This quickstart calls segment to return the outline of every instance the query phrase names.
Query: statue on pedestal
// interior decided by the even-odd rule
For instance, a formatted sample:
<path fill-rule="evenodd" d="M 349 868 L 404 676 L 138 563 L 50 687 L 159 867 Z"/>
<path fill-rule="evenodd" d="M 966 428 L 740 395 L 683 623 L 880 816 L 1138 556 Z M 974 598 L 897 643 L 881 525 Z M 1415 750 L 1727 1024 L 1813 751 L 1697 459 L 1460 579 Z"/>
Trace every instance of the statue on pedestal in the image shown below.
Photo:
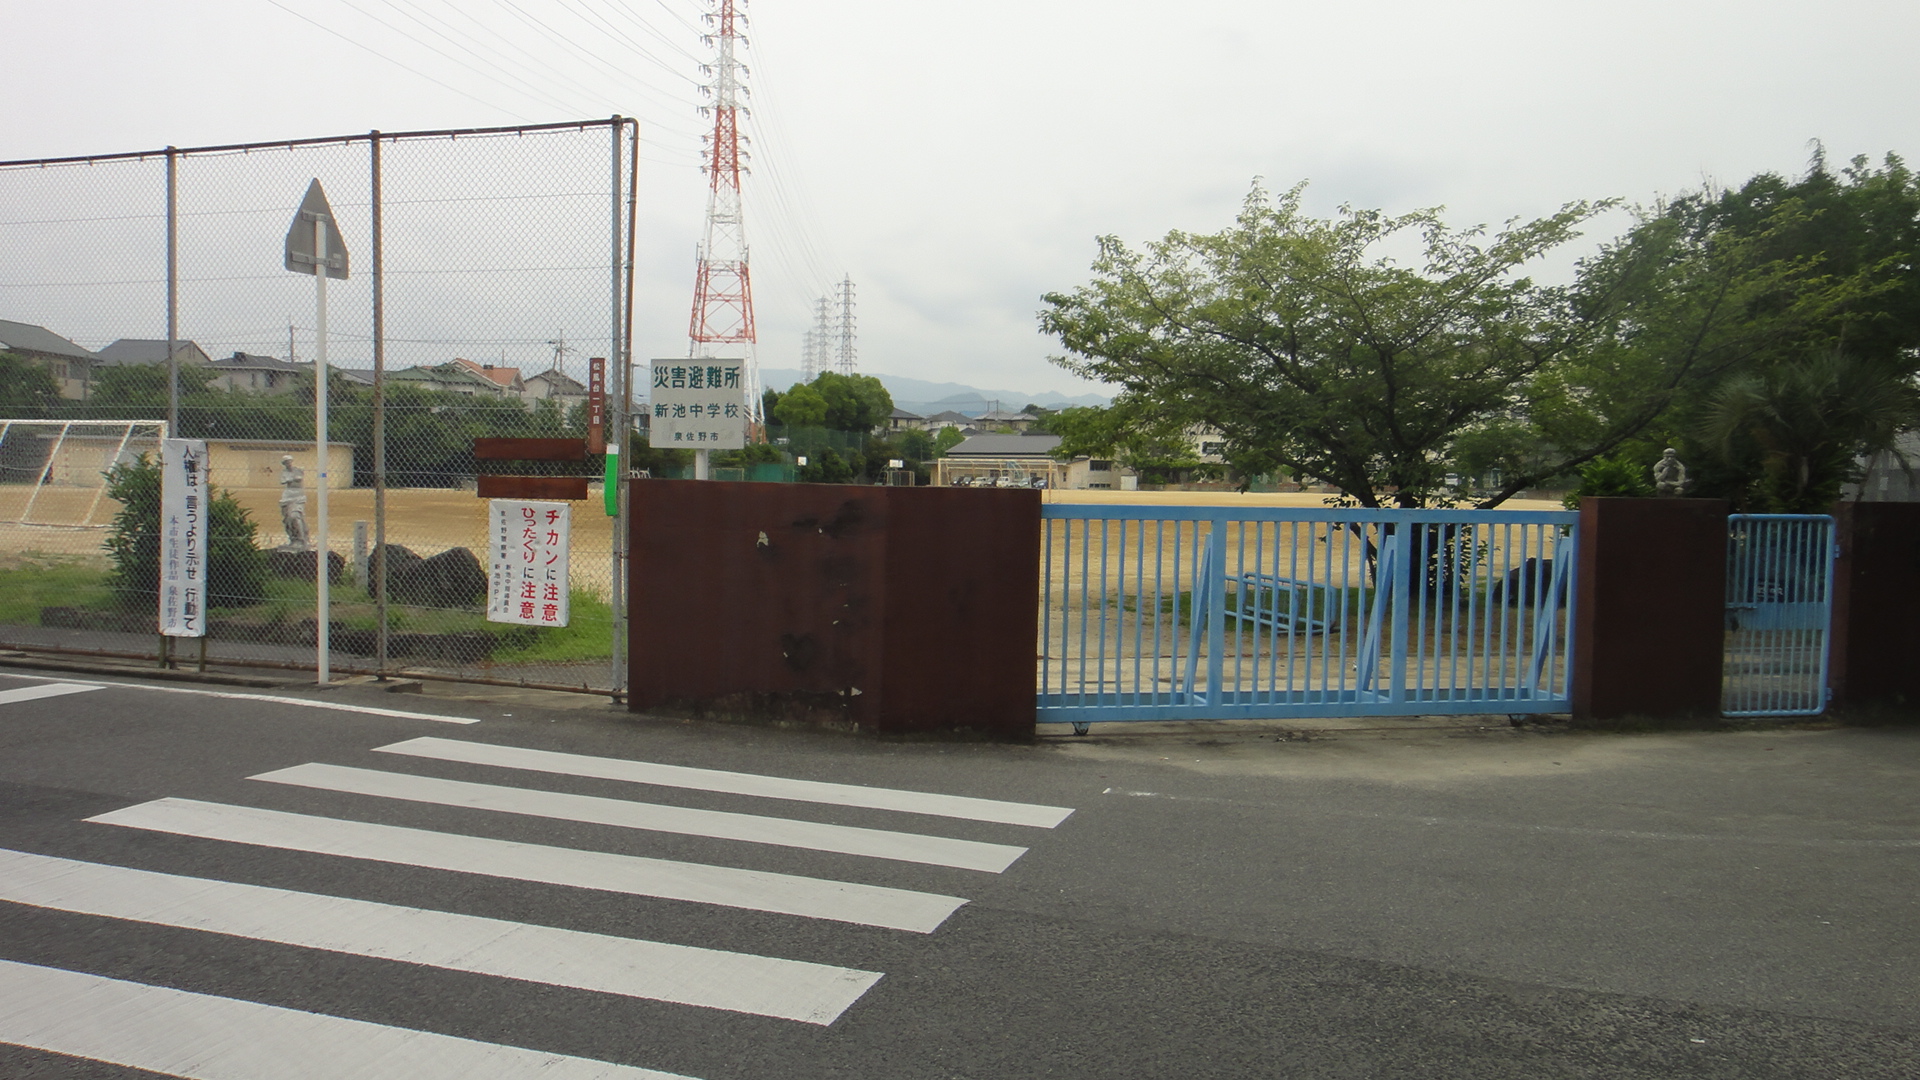
<path fill-rule="evenodd" d="M 1663 497 L 1677 497 L 1683 494 L 1686 484 L 1686 470 L 1684 464 L 1677 458 L 1677 451 L 1673 448 L 1666 448 L 1662 458 L 1652 468 L 1654 484 L 1657 495 Z"/>
<path fill-rule="evenodd" d="M 282 490 L 279 502 L 283 525 L 288 539 L 282 550 L 305 552 L 311 549 L 305 514 L 306 495 L 304 488 L 304 471 L 294 466 L 292 456 L 283 456 L 279 480 Z"/>

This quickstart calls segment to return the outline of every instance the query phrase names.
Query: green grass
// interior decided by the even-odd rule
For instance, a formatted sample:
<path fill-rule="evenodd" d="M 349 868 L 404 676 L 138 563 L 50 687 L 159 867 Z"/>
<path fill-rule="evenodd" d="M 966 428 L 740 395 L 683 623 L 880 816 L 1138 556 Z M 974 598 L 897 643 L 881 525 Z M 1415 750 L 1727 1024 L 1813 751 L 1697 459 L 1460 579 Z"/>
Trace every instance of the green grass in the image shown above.
<path fill-rule="evenodd" d="M 565 663 L 608 658 L 611 643 L 612 611 L 606 599 L 576 589 L 570 593 L 570 623 L 564 628 L 537 628 L 487 622 L 483 611 L 390 605 L 387 622 L 391 631 L 433 634 L 479 631 L 495 635 L 502 642 L 491 658 L 497 663 Z M 0 625 L 39 625 L 41 608 L 56 606 L 98 611 L 125 610 L 105 583 L 108 571 L 85 557 L 28 552 L 11 558 L 0 569 Z M 259 603 L 213 609 L 213 616 L 277 626 L 313 618 L 318 593 L 314 583 L 284 578 L 269 578 Z M 376 607 L 357 583 L 342 581 L 331 588 L 331 618 L 352 629 L 369 630 L 377 626 Z"/>
<path fill-rule="evenodd" d="M 507 647 L 493 653 L 495 662 L 525 663 L 554 663 L 608 658 L 611 649 L 613 615 L 610 605 L 595 595 L 574 589 L 570 594 L 570 623 L 564 628 L 525 628 L 535 635 L 526 644 Z"/>
<path fill-rule="evenodd" d="M 8 560 L 10 565 L 0 570 L 0 624 L 39 625 L 41 607 L 54 606 L 107 610 L 116 608 L 113 594 L 106 584 L 107 570 L 87 565 L 80 557 L 26 553 Z"/>

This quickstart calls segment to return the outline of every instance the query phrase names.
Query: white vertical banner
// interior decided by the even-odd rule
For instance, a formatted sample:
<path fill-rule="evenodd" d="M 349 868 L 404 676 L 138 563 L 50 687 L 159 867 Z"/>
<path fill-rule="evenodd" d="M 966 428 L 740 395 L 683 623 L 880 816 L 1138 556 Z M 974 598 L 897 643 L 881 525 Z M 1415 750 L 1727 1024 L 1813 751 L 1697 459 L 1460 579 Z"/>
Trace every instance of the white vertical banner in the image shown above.
<path fill-rule="evenodd" d="M 164 635 L 178 637 L 203 637 L 206 632 L 206 599 L 207 553 L 210 493 L 208 487 L 207 448 L 204 440 L 167 438 L 162 442 L 162 474 L 160 500 L 160 531 L 159 631 Z"/>
<path fill-rule="evenodd" d="M 487 617 L 489 621 L 538 626 L 567 626 L 569 618 L 570 503 L 529 501 L 489 499 L 489 588 Z"/>

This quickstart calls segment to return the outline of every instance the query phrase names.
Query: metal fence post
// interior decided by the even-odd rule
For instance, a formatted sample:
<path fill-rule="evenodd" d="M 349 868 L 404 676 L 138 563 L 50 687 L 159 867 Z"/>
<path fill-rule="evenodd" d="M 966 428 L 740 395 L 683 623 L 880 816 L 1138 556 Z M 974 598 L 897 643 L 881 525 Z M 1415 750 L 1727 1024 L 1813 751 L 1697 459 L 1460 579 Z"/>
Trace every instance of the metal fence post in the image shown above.
<path fill-rule="evenodd" d="M 624 318 L 624 281 L 622 249 L 623 140 L 625 125 L 620 114 L 613 115 L 610 126 L 610 192 L 609 233 L 610 255 L 609 356 L 615 359 L 608 374 L 616 385 L 609 386 L 607 397 L 613 398 L 613 426 L 620 444 L 630 442 L 625 406 L 628 359 L 622 350 Z M 620 512 L 611 519 L 609 588 L 610 630 L 609 670 L 612 694 L 617 701 L 622 694 L 624 591 L 623 573 L 625 505 L 616 491 L 616 505 Z"/>
<path fill-rule="evenodd" d="M 372 421 L 375 541 L 372 561 L 376 612 L 376 675 L 382 682 L 387 678 L 389 661 L 388 578 L 386 483 L 384 288 L 383 267 L 383 227 L 382 168 L 380 132 L 376 128 L 370 138 L 372 323 L 373 353 Z"/>
<path fill-rule="evenodd" d="M 174 147 L 168 146 L 166 153 L 166 322 L 168 385 L 168 424 L 170 432 L 179 433 L 178 308 L 178 273 L 177 262 L 178 242 L 177 165 L 178 154 Z"/>

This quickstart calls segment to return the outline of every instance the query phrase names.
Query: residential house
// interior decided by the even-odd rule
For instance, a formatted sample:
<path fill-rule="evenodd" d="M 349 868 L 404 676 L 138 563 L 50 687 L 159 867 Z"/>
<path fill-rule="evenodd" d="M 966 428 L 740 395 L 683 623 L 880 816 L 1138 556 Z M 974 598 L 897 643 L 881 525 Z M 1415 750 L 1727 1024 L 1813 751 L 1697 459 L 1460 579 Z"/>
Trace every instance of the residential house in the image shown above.
<path fill-rule="evenodd" d="M 164 339 L 126 339 L 122 338 L 98 351 L 96 367 L 139 365 L 162 365 L 168 363 L 168 342 Z M 208 366 L 211 362 L 207 353 L 194 341 L 182 339 L 175 341 L 180 365 Z"/>
<path fill-rule="evenodd" d="M 291 394 L 310 381 L 311 367 L 271 357 L 236 351 L 231 357 L 208 362 L 207 367 L 215 373 L 208 385 L 213 388 L 272 396 Z"/>
<path fill-rule="evenodd" d="M 531 401 L 556 399 L 564 410 L 588 400 L 588 387 L 555 367 L 524 380 L 524 388 L 521 395 L 525 400 Z"/>
<path fill-rule="evenodd" d="M 973 426 L 986 431 L 993 431 L 1004 427 L 1011 428 L 1017 433 L 1025 432 L 1037 421 L 1033 415 L 1022 412 L 1013 412 L 995 408 L 973 419 Z"/>
<path fill-rule="evenodd" d="M 97 360 L 97 355 L 40 326 L 0 319 L 0 350 L 16 354 L 47 370 L 58 385 L 61 398 L 77 400 L 87 397 L 93 367 Z"/>
<path fill-rule="evenodd" d="M 913 430 L 924 430 L 925 418 L 917 414 L 896 407 L 891 412 L 885 429 L 890 434 L 897 434 L 904 431 Z"/>
<path fill-rule="evenodd" d="M 429 390 L 473 396 L 505 396 L 505 389 L 500 383 L 472 372 L 457 363 L 451 362 L 437 365 L 412 367 L 388 373 L 387 380 L 396 385 L 409 385 Z"/>
<path fill-rule="evenodd" d="M 957 411 L 948 410 L 923 418 L 922 429 L 934 434 L 948 426 L 955 427 L 964 434 L 974 433 L 979 430 L 974 427 L 973 419 Z"/>
<path fill-rule="evenodd" d="M 452 363 L 471 374 L 498 384 L 506 396 L 524 397 L 525 386 L 518 368 L 472 361 L 462 358 L 455 358 Z"/>

